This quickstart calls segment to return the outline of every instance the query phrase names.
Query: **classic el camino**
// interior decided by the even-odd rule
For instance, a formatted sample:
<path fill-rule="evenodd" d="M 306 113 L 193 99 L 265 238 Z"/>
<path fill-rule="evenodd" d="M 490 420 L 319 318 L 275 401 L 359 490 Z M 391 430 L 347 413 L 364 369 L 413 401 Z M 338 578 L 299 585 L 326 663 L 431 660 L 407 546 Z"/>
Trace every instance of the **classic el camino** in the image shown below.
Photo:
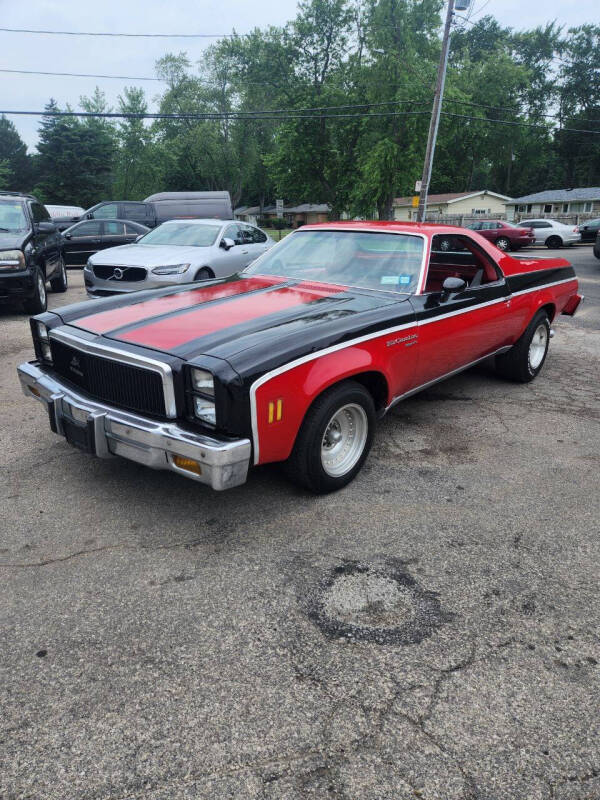
<path fill-rule="evenodd" d="M 535 379 L 545 362 L 553 322 L 559 314 L 573 315 L 582 300 L 572 265 L 562 258 L 516 260 L 473 231 L 448 226 L 389 222 L 339 222 L 307 226 L 291 234 L 243 272 L 224 279 L 147 291 L 59 308 L 31 319 L 36 360 L 18 367 L 24 392 L 45 404 L 52 430 L 80 449 L 103 458 L 121 456 L 157 469 L 168 469 L 221 490 L 244 483 L 250 466 L 283 461 L 290 477 L 317 494 L 339 489 L 355 477 L 369 453 L 378 419 L 402 399 L 492 356 L 500 373 L 521 383 Z"/>

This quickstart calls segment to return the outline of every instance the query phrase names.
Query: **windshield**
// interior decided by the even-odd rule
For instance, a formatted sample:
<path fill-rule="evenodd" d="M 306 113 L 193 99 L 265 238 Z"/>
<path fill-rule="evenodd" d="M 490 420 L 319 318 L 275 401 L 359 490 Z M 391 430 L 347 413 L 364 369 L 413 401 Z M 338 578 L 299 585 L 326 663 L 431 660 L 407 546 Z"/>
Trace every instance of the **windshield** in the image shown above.
<path fill-rule="evenodd" d="M 364 288 L 410 293 L 416 290 L 422 262 L 424 242 L 423 237 L 406 234 L 357 232 L 353 231 L 313 230 L 293 233 L 251 265 L 244 273 L 249 274 L 275 275 L 298 279 L 340 284 Z"/>
<path fill-rule="evenodd" d="M 139 242 L 145 245 L 163 245 L 184 246 L 207 247 L 213 245 L 221 229 L 220 225 L 190 224 L 173 224 L 165 223 L 146 234 Z"/>
<path fill-rule="evenodd" d="M 28 225 L 22 203 L 18 201 L 14 202 L 0 202 L 0 230 L 12 232 L 27 230 Z"/>

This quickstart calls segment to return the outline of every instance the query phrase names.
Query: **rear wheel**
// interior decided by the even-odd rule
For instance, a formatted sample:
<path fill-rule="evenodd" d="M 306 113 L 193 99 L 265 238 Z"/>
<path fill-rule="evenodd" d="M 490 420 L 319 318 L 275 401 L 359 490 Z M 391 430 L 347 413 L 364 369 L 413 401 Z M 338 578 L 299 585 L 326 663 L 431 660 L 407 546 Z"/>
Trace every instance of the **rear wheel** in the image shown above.
<path fill-rule="evenodd" d="M 213 271 L 207 267 L 203 267 L 195 274 L 194 280 L 197 281 L 208 280 L 215 277 Z"/>
<path fill-rule="evenodd" d="M 546 311 L 538 311 L 521 337 L 507 353 L 496 358 L 496 367 L 499 373 L 512 380 L 519 382 L 528 382 L 534 379 L 541 371 L 547 355 L 550 338 L 550 324 Z"/>
<path fill-rule="evenodd" d="M 60 264 L 58 276 L 50 280 L 50 286 L 53 292 L 60 293 L 66 292 L 68 287 L 68 279 L 63 256 L 61 254 L 60 260 Z"/>
<path fill-rule="evenodd" d="M 44 312 L 47 308 L 47 298 L 45 282 L 45 277 L 39 267 L 36 267 L 33 277 L 34 283 L 34 295 L 23 303 L 24 312 L 32 315 Z"/>
<path fill-rule="evenodd" d="M 563 242 L 560 236 L 553 235 L 549 237 L 546 241 L 546 246 L 550 249 L 557 249 L 562 248 Z"/>
<path fill-rule="evenodd" d="M 354 381 L 345 381 L 326 391 L 313 403 L 304 420 L 291 455 L 286 464 L 286 472 L 293 481 L 319 494 L 335 491 L 348 484 L 358 473 L 367 457 L 372 444 L 376 423 L 375 405 L 370 394 L 361 384 Z"/>
<path fill-rule="evenodd" d="M 500 237 L 495 243 L 498 248 L 503 251 L 508 251 L 511 249 L 511 245 L 510 240 L 506 237 Z"/>

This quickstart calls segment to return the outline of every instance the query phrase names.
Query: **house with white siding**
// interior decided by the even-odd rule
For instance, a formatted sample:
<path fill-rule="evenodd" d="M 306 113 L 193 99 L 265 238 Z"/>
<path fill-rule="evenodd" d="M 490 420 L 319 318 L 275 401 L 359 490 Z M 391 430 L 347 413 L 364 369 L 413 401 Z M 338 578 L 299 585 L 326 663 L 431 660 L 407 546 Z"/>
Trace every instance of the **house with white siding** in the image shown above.
<path fill-rule="evenodd" d="M 511 198 L 488 190 L 481 190 L 474 192 L 448 193 L 442 194 L 429 194 L 427 204 L 427 219 L 443 221 L 445 217 L 457 217 L 476 218 L 481 217 L 496 218 L 505 216 L 507 203 L 512 202 Z M 394 219 L 402 221 L 417 220 L 417 208 L 413 206 L 413 196 L 397 198 L 393 201 Z"/>
<path fill-rule="evenodd" d="M 547 217 L 555 217 L 563 215 L 600 215 L 600 187 L 579 188 L 548 190 L 527 195 L 511 200 L 507 205 L 507 218 L 511 220 L 515 219 Z"/>

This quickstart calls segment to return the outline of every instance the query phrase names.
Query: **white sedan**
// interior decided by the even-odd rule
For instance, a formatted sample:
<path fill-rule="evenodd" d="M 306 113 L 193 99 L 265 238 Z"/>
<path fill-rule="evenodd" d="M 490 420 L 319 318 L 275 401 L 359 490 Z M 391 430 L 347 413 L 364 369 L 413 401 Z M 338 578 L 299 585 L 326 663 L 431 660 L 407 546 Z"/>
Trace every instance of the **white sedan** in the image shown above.
<path fill-rule="evenodd" d="M 535 219 L 531 220 L 525 220 L 519 223 L 517 227 L 527 228 L 531 228 L 535 237 L 535 244 L 544 244 L 550 249 L 556 249 L 566 245 L 572 245 L 581 241 L 581 235 L 577 226 L 569 225 L 550 219 Z"/>
<path fill-rule="evenodd" d="M 106 249 L 91 256 L 84 270 L 84 281 L 89 297 L 96 297 L 162 287 L 171 284 L 181 284 L 218 277 L 225 277 L 242 270 L 276 243 L 257 227 L 244 223 L 211 219 L 187 219 L 166 222 L 142 236 L 135 243 Z"/>

